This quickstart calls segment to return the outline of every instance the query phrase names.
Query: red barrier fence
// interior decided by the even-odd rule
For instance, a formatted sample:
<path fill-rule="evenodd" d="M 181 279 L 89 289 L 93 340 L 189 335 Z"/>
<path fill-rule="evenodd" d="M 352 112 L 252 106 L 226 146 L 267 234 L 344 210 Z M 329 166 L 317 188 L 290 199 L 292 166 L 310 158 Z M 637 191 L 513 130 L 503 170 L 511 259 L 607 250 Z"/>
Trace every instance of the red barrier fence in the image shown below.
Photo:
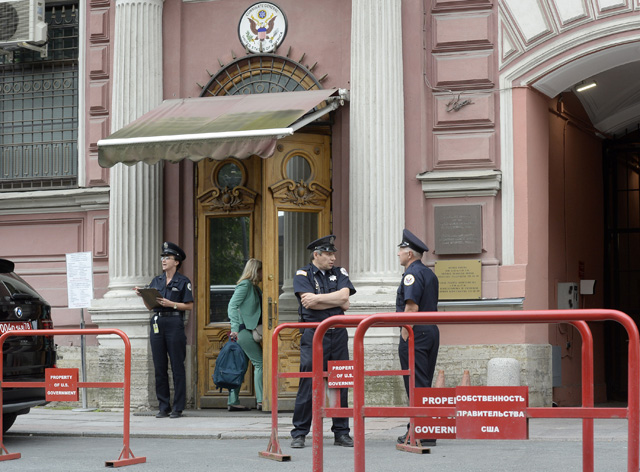
<path fill-rule="evenodd" d="M 4 388 L 22 388 L 45 387 L 45 382 L 3 382 L 3 349 L 4 341 L 10 336 L 44 336 L 67 335 L 96 335 L 115 334 L 121 337 L 125 345 L 124 366 L 124 377 L 123 382 L 78 382 L 77 387 L 100 388 L 124 388 L 124 414 L 123 437 L 123 448 L 118 459 L 114 461 L 107 461 L 104 466 L 111 467 L 118 467 L 146 462 L 146 457 L 135 457 L 129 448 L 130 432 L 130 405 L 131 353 L 131 345 L 127 336 L 123 331 L 116 329 L 48 329 L 40 330 L 9 331 L 0 336 L 0 461 L 15 459 L 21 458 L 20 453 L 9 454 L 3 443 L 2 426 L 2 394 Z"/>
<path fill-rule="evenodd" d="M 456 415 L 456 409 L 451 407 L 366 407 L 364 403 L 364 376 L 370 373 L 364 371 L 364 334 L 371 327 L 432 324 L 570 323 L 578 329 L 583 338 L 582 357 L 582 407 L 560 408 L 531 407 L 526 409 L 527 418 L 583 418 L 583 471 L 593 472 L 593 418 L 628 418 L 628 471 L 638 472 L 640 460 L 639 454 L 640 446 L 639 387 L 636 382 L 640 376 L 640 344 L 637 326 L 629 316 L 621 312 L 613 310 L 539 310 L 541 311 L 483 312 L 386 313 L 362 317 L 349 315 L 332 317 L 319 324 L 314 335 L 313 348 L 313 471 L 323 470 L 322 417 L 354 417 L 354 472 L 365 472 L 365 417 L 412 417 L 444 417 Z M 628 371 L 628 404 L 626 408 L 593 408 L 593 344 L 591 332 L 586 321 L 617 321 L 625 327 L 629 336 Z M 322 338 L 328 329 L 338 326 L 350 325 L 359 321 L 354 340 L 355 379 L 352 411 L 342 408 L 324 408 L 322 350 Z M 414 384 L 413 380 L 409 386 L 413 393 Z M 414 351 L 410 345 L 409 352 Z"/>
<path fill-rule="evenodd" d="M 320 355 L 316 355 L 315 338 L 314 334 L 313 372 L 279 372 L 279 357 L 278 349 L 280 332 L 285 329 L 314 329 L 321 323 L 301 322 L 299 323 L 284 323 L 277 326 L 272 333 L 271 358 L 272 371 L 271 394 L 272 431 L 266 451 L 259 451 L 259 457 L 280 461 L 291 461 L 291 456 L 282 453 L 278 438 L 278 382 L 280 378 L 294 378 L 313 377 L 315 370 L 319 369 L 321 379 L 326 376 L 323 372 L 322 342 L 320 342 Z M 405 326 L 409 332 L 409 370 L 385 371 L 368 371 L 364 374 L 368 376 L 385 375 L 410 375 L 410 387 L 412 391 L 415 386 L 415 378 L 412 374 L 414 367 L 413 332 L 410 326 Z M 333 318 L 334 322 L 332 327 L 356 327 L 368 315 L 345 315 Z M 353 410 L 346 408 L 336 408 L 331 410 L 331 416 L 349 417 L 353 416 Z M 313 421 L 313 425 L 320 425 L 320 434 L 314 430 L 314 449 L 318 440 L 322 446 L 322 420 Z M 318 358 L 319 367 L 315 366 Z M 312 401 L 316 401 L 315 393 Z M 320 399 L 321 404 L 324 399 Z"/>
<path fill-rule="evenodd" d="M 565 322 L 573 324 L 583 336 L 582 359 L 582 407 L 562 408 L 527 408 L 526 413 L 528 418 L 583 418 L 583 470 L 592 472 L 594 467 L 593 456 L 593 418 L 628 418 L 628 471 L 638 472 L 640 427 L 638 387 L 637 382 L 640 372 L 640 344 L 637 326 L 628 315 L 615 310 L 540 310 L 542 311 L 425 313 L 409 315 L 398 313 L 379 314 L 368 317 L 357 328 L 354 339 L 355 380 L 354 391 L 354 422 L 355 472 L 364 472 L 364 418 L 376 416 L 391 417 L 401 415 L 412 416 L 455 416 L 455 408 L 410 407 L 406 408 L 364 407 L 364 335 L 368 328 L 374 326 L 397 326 L 404 323 L 419 324 L 459 324 L 510 323 L 552 323 Z M 628 373 L 628 408 L 593 408 L 593 343 L 591 333 L 586 321 L 602 321 L 606 320 L 617 321 L 625 327 L 629 336 Z M 322 470 L 321 449 L 318 460 L 319 468 L 313 470 Z M 322 324 L 316 332 L 322 331 Z"/>

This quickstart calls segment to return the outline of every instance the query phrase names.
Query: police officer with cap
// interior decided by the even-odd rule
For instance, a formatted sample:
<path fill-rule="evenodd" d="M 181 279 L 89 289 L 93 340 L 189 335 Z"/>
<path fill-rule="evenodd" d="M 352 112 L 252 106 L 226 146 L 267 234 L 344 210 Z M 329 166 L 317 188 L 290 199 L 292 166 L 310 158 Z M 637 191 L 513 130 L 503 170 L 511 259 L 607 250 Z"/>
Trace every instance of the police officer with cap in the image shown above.
<path fill-rule="evenodd" d="M 156 306 L 150 306 L 144 301 L 148 309 L 153 310 L 153 315 L 150 321 L 151 328 L 150 335 L 150 341 L 155 372 L 156 394 L 159 404 L 159 411 L 156 418 L 178 418 L 182 416 L 186 401 L 186 377 L 184 364 L 186 356 L 186 338 L 184 326 L 184 315 L 186 310 L 192 310 L 194 301 L 190 279 L 178 272 L 178 270 L 186 258 L 185 252 L 177 245 L 171 242 L 163 242 L 161 257 L 163 273 L 152 280 L 148 287 L 157 289 L 160 295 L 156 300 Z M 169 360 L 172 368 L 174 388 L 173 408 L 171 407 L 168 368 Z M 140 295 L 139 287 L 135 287 L 136 294 Z"/>
<path fill-rule="evenodd" d="M 436 275 L 427 267 L 421 261 L 424 252 L 428 252 L 428 247 L 417 237 L 408 230 L 404 228 L 402 241 L 399 245 L 398 255 L 400 263 L 405 269 L 400 285 L 397 291 L 396 306 L 396 312 L 437 312 L 438 298 L 438 280 Z M 439 328 L 435 325 L 413 325 L 414 337 L 415 369 L 415 386 L 426 388 L 431 387 L 436 364 L 439 346 Z M 408 330 L 402 327 L 398 350 L 402 370 L 407 370 L 409 366 L 408 355 Z M 435 439 L 421 440 L 422 446 L 435 446 Z M 405 389 L 409 398 L 409 376 L 404 376 Z M 398 443 L 405 443 L 407 436 L 406 434 L 398 438 Z"/>
<path fill-rule="evenodd" d="M 341 315 L 349 308 L 349 296 L 356 292 L 345 269 L 334 265 L 336 257 L 335 236 L 329 235 L 312 242 L 306 248 L 312 251 L 312 262 L 296 271 L 293 284 L 294 291 L 299 302 L 299 317 L 304 322 L 320 322 L 332 316 Z M 312 378 L 301 378 L 294 408 L 292 438 L 291 448 L 303 448 L 305 444 L 305 436 L 309 433 L 312 420 Z M 327 370 L 328 360 L 348 360 L 348 334 L 346 328 L 334 328 L 327 331 L 323 339 L 323 368 Z M 312 372 L 312 342 L 315 329 L 304 329 L 301 339 L 300 356 L 300 372 Z M 335 438 L 334 445 L 353 447 L 353 441 L 349 434 L 349 418 L 333 418 L 332 430 Z M 347 389 L 340 389 L 340 402 L 342 407 L 347 407 Z"/>

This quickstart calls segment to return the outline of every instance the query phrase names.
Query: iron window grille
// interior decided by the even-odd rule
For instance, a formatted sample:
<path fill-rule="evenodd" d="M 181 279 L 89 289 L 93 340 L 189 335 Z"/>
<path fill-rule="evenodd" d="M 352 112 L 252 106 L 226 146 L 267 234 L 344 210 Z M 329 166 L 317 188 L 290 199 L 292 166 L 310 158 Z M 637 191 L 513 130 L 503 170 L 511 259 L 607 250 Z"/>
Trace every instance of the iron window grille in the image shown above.
<path fill-rule="evenodd" d="M 76 187 L 78 170 L 78 62 L 79 44 L 78 11 L 77 4 L 52 6 L 47 5 L 46 20 L 48 27 L 48 56 L 42 59 L 39 52 L 20 48 L 13 53 L 13 60 L 0 54 L 0 191 L 9 191 Z"/>

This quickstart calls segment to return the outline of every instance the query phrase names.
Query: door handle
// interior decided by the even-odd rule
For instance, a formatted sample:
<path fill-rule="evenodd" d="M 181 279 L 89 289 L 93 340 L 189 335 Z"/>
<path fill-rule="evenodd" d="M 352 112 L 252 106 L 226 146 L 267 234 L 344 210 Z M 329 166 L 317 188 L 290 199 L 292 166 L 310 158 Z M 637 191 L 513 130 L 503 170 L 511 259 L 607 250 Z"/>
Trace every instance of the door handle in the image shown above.
<path fill-rule="evenodd" d="M 277 302 L 273 301 L 272 297 L 268 297 L 268 329 L 271 330 L 273 326 L 273 321 L 275 317 L 276 319 L 278 314 L 277 309 Z"/>

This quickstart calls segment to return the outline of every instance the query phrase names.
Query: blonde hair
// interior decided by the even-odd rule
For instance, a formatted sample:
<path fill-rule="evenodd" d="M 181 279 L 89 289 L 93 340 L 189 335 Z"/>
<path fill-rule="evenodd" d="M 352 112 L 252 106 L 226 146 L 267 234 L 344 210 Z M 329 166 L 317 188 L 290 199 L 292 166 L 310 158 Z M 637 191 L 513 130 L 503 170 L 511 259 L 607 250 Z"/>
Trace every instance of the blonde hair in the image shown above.
<path fill-rule="evenodd" d="M 262 261 L 252 258 L 247 261 L 241 276 L 237 282 L 237 284 L 244 280 L 250 280 L 253 285 L 257 285 L 260 281 L 258 276 L 258 272 L 262 267 Z"/>

